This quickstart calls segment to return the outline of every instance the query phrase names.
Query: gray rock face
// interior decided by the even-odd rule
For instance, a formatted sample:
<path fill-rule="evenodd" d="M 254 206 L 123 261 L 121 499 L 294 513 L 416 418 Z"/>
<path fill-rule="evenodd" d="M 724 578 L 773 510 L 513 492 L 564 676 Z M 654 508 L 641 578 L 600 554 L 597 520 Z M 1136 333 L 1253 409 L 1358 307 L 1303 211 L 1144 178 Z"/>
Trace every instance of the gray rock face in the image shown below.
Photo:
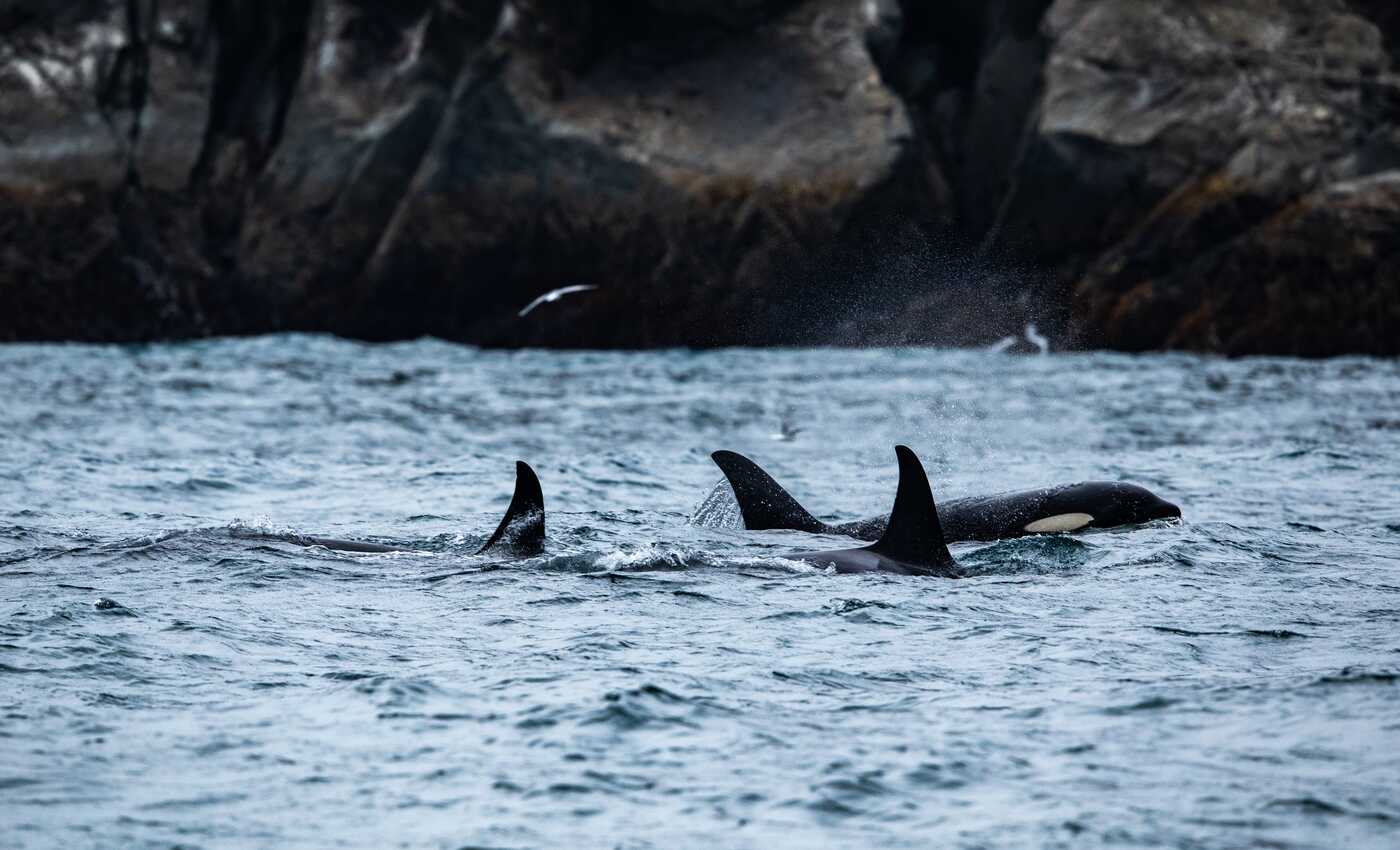
<path fill-rule="evenodd" d="M 1348 3 L 1267 0 L 1150 4 L 1059 0 L 1040 23 L 1048 45 L 1042 92 L 1029 115 L 1032 142 L 1003 202 L 1006 215 L 1002 240 L 1056 263 L 1062 280 L 1073 282 L 1075 314 L 1085 341 L 1125 348 L 1191 347 L 1231 352 L 1286 351 L 1321 353 L 1329 348 L 1296 333 L 1262 330 L 1289 309 L 1267 296 L 1277 282 L 1275 267 L 1234 263 L 1237 276 L 1202 287 L 1153 286 L 1158 274 L 1180 280 L 1207 255 L 1227 254 L 1285 230 L 1264 227 L 1308 195 L 1326 205 L 1326 187 L 1400 166 L 1397 125 L 1400 90 L 1383 30 Z M 1349 250 L 1324 233 L 1290 232 L 1305 254 L 1328 255 Z M 1238 327 L 1203 330 L 1203 316 L 1229 290 Z M 1396 350 L 1375 334 L 1362 334 L 1336 350 Z M 1318 280 L 1318 291 L 1347 292 L 1350 282 Z"/>
<path fill-rule="evenodd" d="M 799 267 L 814 246 L 839 237 L 858 210 L 912 195 L 895 180 L 909 159 L 910 128 L 901 102 L 882 85 L 861 37 L 866 23 L 856 3 L 804 3 L 741 32 L 725 30 L 679 40 L 641 38 L 615 47 L 580 69 L 555 62 L 558 46 L 529 21 L 515 20 L 500 38 L 466 50 L 452 87 L 420 86 L 406 105 L 361 138 L 348 181 L 342 168 L 322 169 L 327 145 L 288 148 L 265 182 L 281 209 L 269 229 L 253 228 L 242 253 L 262 276 L 299 279 L 311 302 L 357 335 L 383 338 L 425 332 L 489 342 L 624 345 L 761 341 L 770 317 L 752 318 L 764 302 L 793 298 L 787 267 Z M 516 311 L 546 290 L 583 282 L 598 290 L 519 319 Z M 301 269 L 304 254 L 287 241 L 288 224 L 305 230 L 295 241 L 319 243 L 335 268 Z M 713 322 L 715 306 L 727 304 L 729 322 Z M 594 54 L 593 47 L 575 45 L 571 54 Z M 593 317 L 628 317 L 610 324 Z"/>
<path fill-rule="evenodd" d="M 1109 0 L 949 0 L 628 0 L 621 2 L 426 0 L 391 5 L 345 0 L 280 6 L 252 0 L 170 1 L 150 28 L 150 98 L 94 115 L 86 94 L 109 82 L 126 43 L 120 5 L 93 0 L 66 17 L 0 16 L 0 39 L 20 45 L 0 71 L 0 338 L 132 338 L 306 328 L 380 339 L 429 333 L 487 344 L 626 345 L 794 342 L 982 342 L 1034 319 L 1057 340 L 1135 349 L 1178 347 L 1231 352 L 1400 352 L 1395 312 L 1393 175 L 1400 166 L 1400 11 L 1384 0 L 1267 0 L 1128 3 Z M 285 42 L 246 70 L 219 65 L 217 45 L 264 30 Z M 574 283 L 597 287 L 517 316 L 538 294 Z M 57 88 L 35 74 L 71 65 Z M 134 146 L 117 133 L 135 115 L 139 132 Z M 45 50 L 69 64 L 35 64 Z"/>
<path fill-rule="evenodd" d="M 1263 2 L 1190 4 L 1168 13 L 1158 4 L 1097 5 L 1081 1 L 1057 3 L 1044 23 L 1053 42 L 1037 131 L 1052 148 L 1059 139 L 1083 140 L 1088 148 L 1132 157 L 1124 169 L 1130 194 L 1105 210 L 1107 221 L 1133 221 L 1144 203 L 1159 200 L 1191 181 L 1235 165 L 1234 173 L 1267 194 L 1286 186 L 1290 191 L 1323 176 L 1324 170 L 1355 171 L 1355 164 L 1340 161 L 1355 150 L 1354 140 L 1378 117 L 1365 102 L 1365 80 L 1377 85 L 1390 64 L 1378 29 L 1339 2 Z M 1082 156 L 1075 171 L 1094 177 L 1098 163 L 1092 153 Z"/>

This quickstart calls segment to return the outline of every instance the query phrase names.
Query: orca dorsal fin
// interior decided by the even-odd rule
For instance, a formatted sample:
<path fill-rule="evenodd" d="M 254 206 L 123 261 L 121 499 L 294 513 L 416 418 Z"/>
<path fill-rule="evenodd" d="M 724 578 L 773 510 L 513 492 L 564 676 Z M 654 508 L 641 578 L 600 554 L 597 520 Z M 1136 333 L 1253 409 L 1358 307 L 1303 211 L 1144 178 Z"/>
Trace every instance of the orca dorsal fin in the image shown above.
<path fill-rule="evenodd" d="M 955 562 L 947 548 L 937 511 L 925 470 L 916 455 L 906 446 L 900 445 L 895 448 L 899 465 L 899 480 L 897 493 L 887 528 L 881 538 L 867 549 L 891 559 L 916 566 L 953 568 Z"/>
<path fill-rule="evenodd" d="M 515 555 L 533 555 L 543 552 L 545 533 L 545 520 L 543 496 L 539 480 L 532 468 L 524 461 L 517 461 L 515 489 L 512 500 L 500 524 L 485 544 L 478 551 L 478 555 L 496 547 Z"/>
<path fill-rule="evenodd" d="M 726 477 L 736 497 L 747 530 L 791 529 L 814 533 L 827 532 L 828 527 L 814 517 L 765 471 L 747 457 L 732 451 L 720 450 L 710 456 Z"/>

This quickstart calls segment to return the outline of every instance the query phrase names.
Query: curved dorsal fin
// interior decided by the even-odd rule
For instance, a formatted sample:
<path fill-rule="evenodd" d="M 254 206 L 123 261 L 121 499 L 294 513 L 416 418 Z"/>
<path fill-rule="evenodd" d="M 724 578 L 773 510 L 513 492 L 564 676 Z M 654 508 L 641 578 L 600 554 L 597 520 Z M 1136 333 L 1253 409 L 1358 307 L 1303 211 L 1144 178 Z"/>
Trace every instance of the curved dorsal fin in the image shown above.
<path fill-rule="evenodd" d="M 897 561 L 918 566 L 941 567 L 953 567 L 955 562 L 948 550 L 925 471 L 917 457 L 908 447 L 899 444 L 896 449 L 899 466 L 899 480 L 897 493 L 887 528 L 879 540 L 868 549 Z"/>
<path fill-rule="evenodd" d="M 827 526 L 815 518 L 766 472 L 747 457 L 732 451 L 720 450 L 710 456 L 726 477 L 735 495 L 741 510 L 746 528 L 750 530 L 791 529 L 815 533 L 828 531 Z"/>
<path fill-rule="evenodd" d="M 515 490 L 512 500 L 503 519 L 489 540 L 478 550 L 478 554 L 497 548 L 516 555 L 533 555 L 543 551 L 545 532 L 545 520 L 542 490 L 538 479 L 532 468 L 523 461 L 517 461 Z"/>

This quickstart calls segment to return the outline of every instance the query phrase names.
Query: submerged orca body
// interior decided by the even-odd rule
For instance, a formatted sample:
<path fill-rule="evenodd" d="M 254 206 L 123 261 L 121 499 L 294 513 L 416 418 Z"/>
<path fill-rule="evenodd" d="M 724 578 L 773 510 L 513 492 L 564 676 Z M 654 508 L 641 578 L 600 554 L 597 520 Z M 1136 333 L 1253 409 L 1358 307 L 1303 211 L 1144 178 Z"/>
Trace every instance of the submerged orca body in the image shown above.
<path fill-rule="evenodd" d="M 894 505 L 880 539 L 868 547 L 792 554 L 787 557 L 821 567 L 834 566 L 837 573 L 867 573 L 876 572 L 906 575 L 928 575 L 958 578 L 957 564 L 948 550 L 926 474 L 919 460 L 909 448 L 896 445 L 899 468 L 899 483 Z"/>
<path fill-rule="evenodd" d="M 523 461 L 517 461 L 515 491 L 505 515 L 492 535 L 477 553 L 498 552 L 521 557 L 543 553 L 545 536 L 544 507 L 542 489 L 538 478 L 531 467 Z M 402 548 L 374 543 L 321 537 L 298 535 L 280 538 L 299 545 L 324 547 L 333 550 L 360 553 L 384 553 L 406 551 Z"/>
<path fill-rule="evenodd" d="M 950 500 L 940 508 L 942 530 L 947 542 L 986 541 L 1018 537 L 1030 534 L 1073 531 L 1085 528 L 1108 528 L 1182 516 L 1179 508 L 1142 487 L 1122 482 L 1085 482 L 1035 490 Z M 757 464 L 736 452 L 716 451 L 711 456 L 731 484 L 748 530 L 789 529 L 814 533 L 843 534 L 865 540 L 877 540 L 886 532 L 887 519 L 880 517 L 833 525 L 817 520 Z"/>

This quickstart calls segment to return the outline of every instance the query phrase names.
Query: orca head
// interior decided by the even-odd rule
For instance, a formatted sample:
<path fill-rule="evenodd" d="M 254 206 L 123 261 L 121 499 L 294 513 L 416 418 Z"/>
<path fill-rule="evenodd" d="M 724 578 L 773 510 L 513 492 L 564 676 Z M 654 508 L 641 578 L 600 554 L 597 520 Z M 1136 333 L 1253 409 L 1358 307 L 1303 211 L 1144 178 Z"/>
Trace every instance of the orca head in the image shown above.
<path fill-rule="evenodd" d="M 1045 515 L 1077 513 L 1093 516 L 1088 525 L 1099 528 L 1106 528 L 1140 524 L 1155 520 L 1180 518 L 1182 514 L 1180 507 L 1161 498 L 1147 488 L 1124 482 L 1106 482 L 1097 481 L 1076 484 L 1061 490 L 1054 495 L 1043 509 Z"/>

